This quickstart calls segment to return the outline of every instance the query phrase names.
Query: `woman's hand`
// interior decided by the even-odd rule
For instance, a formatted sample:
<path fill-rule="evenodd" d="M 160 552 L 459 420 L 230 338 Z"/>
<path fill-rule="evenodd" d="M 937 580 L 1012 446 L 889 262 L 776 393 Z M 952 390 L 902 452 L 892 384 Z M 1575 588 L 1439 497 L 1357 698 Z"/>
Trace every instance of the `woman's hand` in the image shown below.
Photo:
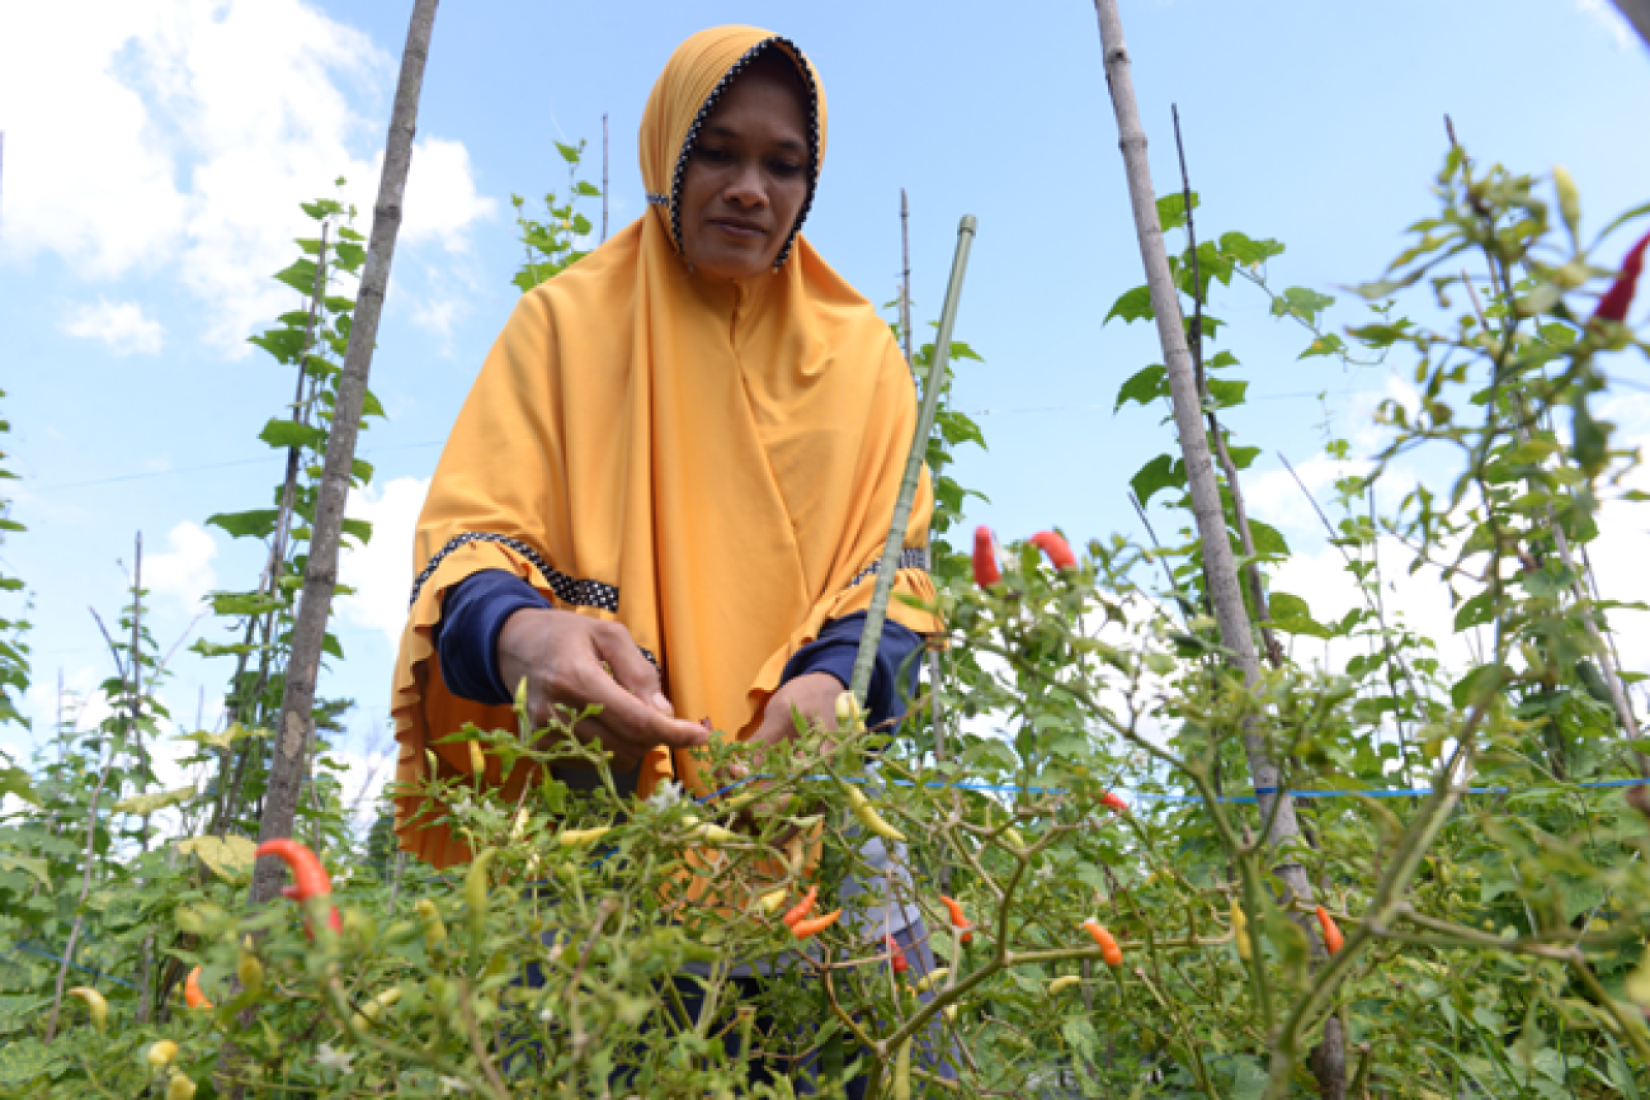
<path fill-rule="evenodd" d="M 700 725 L 675 718 L 656 669 L 642 654 L 625 626 L 549 608 L 518 610 L 507 619 L 498 637 L 496 657 L 504 684 L 513 690 L 526 679 L 528 715 L 536 728 L 549 724 L 555 706 L 581 712 L 590 706 L 601 706 L 601 713 L 578 722 L 575 733 L 584 740 L 597 740 L 628 770 L 655 746 L 692 747 L 707 744 L 709 734 Z"/>
<path fill-rule="evenodd" d="M 831 731 L 836 729 L 835 704 L 838 697 L 847 689 L 830 673 L 816 672 L 802 675 L 782 685 L 768 700 L 761 725 L 747 742 L 756 745 L 772 744 L 793 737 L 796 729 L 792 715 L 793 709 L 815 724 Z"/>

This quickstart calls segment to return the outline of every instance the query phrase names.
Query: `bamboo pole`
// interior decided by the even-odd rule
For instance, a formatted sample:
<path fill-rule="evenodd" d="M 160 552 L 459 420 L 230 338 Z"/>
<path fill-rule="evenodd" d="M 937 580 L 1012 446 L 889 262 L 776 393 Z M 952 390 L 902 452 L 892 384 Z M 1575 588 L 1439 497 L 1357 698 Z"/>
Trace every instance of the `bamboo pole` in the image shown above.
<path fill-rule="evenodd" d="M 879 566 L 873 595 L 858 648 L 851 685 L 855 700 L 864 707 L 888 604 L 935 415 L 949 355 L 949 348 L 970 250 L 978 222 L 972 215 L 964 215 L 959 226 L 957 247 L 942 312 L 935 347 L 924 388 L 916 429 Z"/>
<path fill-rule="evenodd" d="M 1107 82 L 1115 114 L 1133 214 L 1170 388 L 1175 422 L 1199 535 L 1206 577 L 1222 643 L 1247 685 L 1253 687 L 1261 679 L 1259 660 L 1233 554 L 1202 416 L 1202 405 L 1157 211 L 1144 133 L 1132 83 L 1131 64 L 1116 0 L 1095 0 Z M 1300 827 L 1292 797 L 1281 788 L 1279 769 L 1255 723 L 1247 722 L 1243 731 L 1245 750 L 1262 820 L 1269 823 L 1264 840 L 1272 852 L 1300 843 Z M 1337 1099 L 1345 1095 L 1344 1060 L 1338 1022 L 1332 1018 L 1325 1024 L 1325 1041 L 1313 1061 L 1325 1096 Z M 1314 895 L 1304 867 L 1287 855 L 1272 871 L 1286 886 L 1285 907 L 1296 900 L 1310 907 Z"/>
<path fill-rule="evenodd" d="M 274 739 L 272 768 L 260 824 L 259 842 L 291 836 L 309 735 L 312 729 L 315 690 L 331 604 L 336 587 L 342 523 L 351 479 L 358 431 L 397 234 L 399 230 L 423 78 L 438 0 L 416 0 L 406 41 L 371 234 L 346 356 L 338 387 L 281 708 Z M 260 905 L 277 896 L 284 872 L 278 859 L 260 859 L 253 881 L 250 901 Z"/>

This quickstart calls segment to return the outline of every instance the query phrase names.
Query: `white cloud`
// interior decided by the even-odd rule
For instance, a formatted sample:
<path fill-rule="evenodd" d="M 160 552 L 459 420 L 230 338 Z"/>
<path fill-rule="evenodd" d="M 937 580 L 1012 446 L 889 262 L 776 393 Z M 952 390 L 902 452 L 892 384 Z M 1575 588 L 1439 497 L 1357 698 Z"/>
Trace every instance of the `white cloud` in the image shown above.
<path fill-rule="evenodd" d="M 1638 43 L 1638 35 L 1610 0 L 1575 0 L 1575 8 L 1590 21 L 1607 33 L 1618 49 L 1627 50 L 1635 47 Z"/>
<path fill-rule="evenodd" d="M 155 594 L 174 598 L 190 612 L 198 610 L 203 599 L 218 584 L 212 564 L 218 553 L 216 541 L 211 533 L 193 522 L 185 521 L 175 526 L 167 535 L 168 550 L 159 554 L 146 555 L 143 565 L 143 586 Z"/>
<path fill-rule="evenodd" d="M 372 537 L 367 547 L 347 549 L 340 564 L 340 580 L 356 591 L 340 600 L 340 610 L 345 617 L 357 625 L 381 631 L 392 651 L 398 648 L 407 613 L 407 600 L 412 581 L 413 541 L 417 520 L 429 487 L 429 479 L 399 478 L 389 482 L 380 489 L 351 494 L 347 510 L 350 516 L 366 520 L 373 525 Z"/>
<path fill-rule="evenodd" d="M 78 4 L 8 5 L 0 10 L 0 129 L 7 131 L 7 230 L 11 253 L 23 257 L 53 251 L 92 278 L 114 278 L 136 271 L 170 271 L 207 305 L 205 337 L 228 354 L 243 354 L 249 330 L 291 305 L 292 293 L 268 278 L 295 258 L 292 237 L 313 231 L 296 204 L 334 193 L 334 179 L 346 176 L 367 232 L 395 62 L 365 34 L 335 21 L 304 0 L 106 0 Z M 463 249 L 466 229 L 496 206 L 475 190 L 467 149 L 460 143 L 431 137 L 420 141 L 409 188 L 406 240 Z"/>
<path fill-rule="evenodd" d="M 62 324 L 63 331 L 78 338 L 102 340 L 118 356 L 159 353 L 164 341 L 164 328 L 160 323 L 146 316 L 140 304 L 126 302 L 111 302 L 100 298 L 96 304 L 81 304 L 66 317 Z"/>
<path fill-rule="evenodd" d="M 497 201 L 477 193 L 468 149 L 462 142 L 430 137 L 415 142 L 405 198 L 405 219 L 402 239 L 411 244 L 429 240 L 439 241 L 448 251 L 464 251 L 468 246 L 468 230 L 474 223 L 492 218 L 497 211 Z M 376 168 L 372 175 L 371 183 L 375 193 L 381 168 Z M 370 198 L 361 209 L 370 209 Z"/>

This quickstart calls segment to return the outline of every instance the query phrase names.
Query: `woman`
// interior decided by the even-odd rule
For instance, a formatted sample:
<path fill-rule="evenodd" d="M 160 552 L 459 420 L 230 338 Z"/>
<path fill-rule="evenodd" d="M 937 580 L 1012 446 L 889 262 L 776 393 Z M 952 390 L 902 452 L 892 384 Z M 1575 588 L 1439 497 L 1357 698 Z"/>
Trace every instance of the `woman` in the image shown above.
<path fill-rule="evenodd" d="M 643 113 L 639 150 L 650 210 L 575 266 L 524 296 L 485 363 L 450 437 L 418 526 L 415 590 L 394 683 L 400 782 L 420 783 L 432 748 L 445 775 L 468 773 L 464 746 L 433 743 L 471 721 L 486 729 L 514 723 L 507 704 L 524 681 L 532 719 L 542 726 L 554 707 L 603 708 L 575 730 L 611 751 L 639 797 L 668 778 L 699 794 L 707 790 L 691 751 L 708 737 L 699 721 L 759 744 L 792 735 L 792 708 L 827 726 L 849 673 L 916 420 L 913 379 L 886 325 L 798 234 L 813 198 L 825 144 L 826 105 L 813 68 L 791 42 L 752 27 L 701 31 L 676 49 Z M 869 701 L 874 723 L 896 710 L 896 670 L 938 621 L 894 598 Z M 440 868 L 469 858 L 462 842 L 401 799 L 396 826 L 402 847 Z M 924 470 L 894 592 L 932 600 L 924 555 L 932 490 Z M 873 936 L 907 930 L 916 914 L 877 912 Z"/>

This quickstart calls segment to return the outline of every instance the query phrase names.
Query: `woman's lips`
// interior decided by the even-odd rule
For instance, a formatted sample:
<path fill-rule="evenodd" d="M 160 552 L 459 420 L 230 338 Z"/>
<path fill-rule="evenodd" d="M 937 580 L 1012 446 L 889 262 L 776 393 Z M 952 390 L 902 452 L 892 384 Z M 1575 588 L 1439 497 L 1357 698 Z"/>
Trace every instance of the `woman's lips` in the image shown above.
<path fill-rule="evenodd" d="M 754 239 L 765 236 L 765 231 L 752 226 L 720 220 L 712 220 L 711 224 L 726 235 L 740 239 Z"/>

